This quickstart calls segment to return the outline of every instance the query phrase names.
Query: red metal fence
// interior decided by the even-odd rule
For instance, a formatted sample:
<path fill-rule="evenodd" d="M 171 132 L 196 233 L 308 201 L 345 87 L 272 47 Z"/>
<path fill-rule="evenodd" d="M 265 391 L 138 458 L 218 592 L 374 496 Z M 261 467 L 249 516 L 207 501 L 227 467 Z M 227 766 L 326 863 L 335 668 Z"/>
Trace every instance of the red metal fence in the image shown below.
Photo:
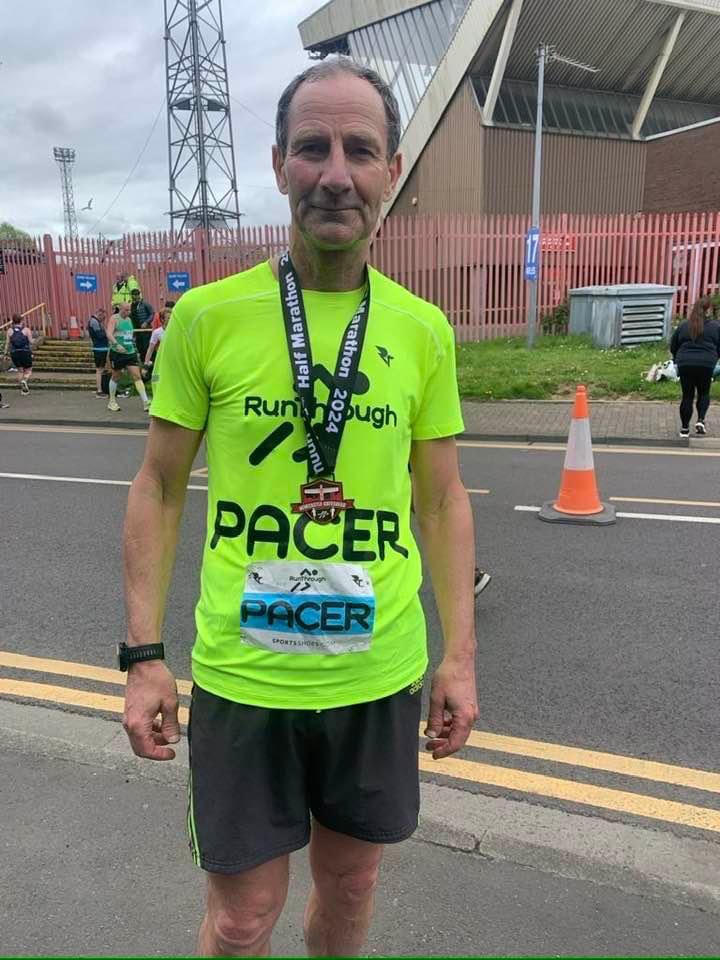
<path fill-rule="evenodd" d="M 119 273 L 134 273 L 138 278 L 145 297 L 156 307 L 169 297 L 167 273 L 186 270 L 194 286 L 243 270 L 287 247 L 288 227 L 266 226 L 205 233 L 201 229 L 173 240 L 166 231 L 128 235 L 115 242 L 89 239 L 52 241 L 49 236 L 24 244 L 4 245 L 4 273 L 0 273 L 0 323 L 10 315 L 46 302 L 56 335 L 76 316 L 82 327 L 94 306 L 109 304 L 112 286 Z M 379 269 L 444 310 L 455 327 L 458 341 L 466 341 L 524 333 L 527 291 L 523 272 L 525 239 L 530 219 L 518 216 L 448 215 L 444 216 L 387 218 L 372 246 L 372 261 Z M 541 316 L 565 300 L 571 288 L 599 284 L 662 282 L 676 287 L 675 311 L 683 314 L 699 295 L 720 293 L 720 213 L 601 215 L 554 215 L 542 219 Z M 97 276 L 97 293 L 77 291 L 75 279 L 78 272 Z"/>

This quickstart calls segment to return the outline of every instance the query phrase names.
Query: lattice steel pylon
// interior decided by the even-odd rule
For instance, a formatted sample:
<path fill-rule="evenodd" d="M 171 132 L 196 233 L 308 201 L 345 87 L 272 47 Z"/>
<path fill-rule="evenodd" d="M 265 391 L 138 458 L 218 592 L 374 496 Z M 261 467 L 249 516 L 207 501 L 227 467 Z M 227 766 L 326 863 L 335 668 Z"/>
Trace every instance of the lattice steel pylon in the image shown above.
<path fill-rule="evenodd" d="M 170 216 L 171 230 L 175 232 L 196 227 L 225 227 L 237 225 L 240 217 L 236 179 L 229 90 L 221 0 L 164 0 L 168 133 Z"/>
<path fill-rule="evenodd" d="M 60 171 L 65 230 L 65 235 L 73 239 L 78 239 L 78 225 L 74 199 L 72 177 L 72 166 L 75 161 L 75 152 L 74 148 L 55 147 L 53 151 L 54 159 L 58 164 Z"/>

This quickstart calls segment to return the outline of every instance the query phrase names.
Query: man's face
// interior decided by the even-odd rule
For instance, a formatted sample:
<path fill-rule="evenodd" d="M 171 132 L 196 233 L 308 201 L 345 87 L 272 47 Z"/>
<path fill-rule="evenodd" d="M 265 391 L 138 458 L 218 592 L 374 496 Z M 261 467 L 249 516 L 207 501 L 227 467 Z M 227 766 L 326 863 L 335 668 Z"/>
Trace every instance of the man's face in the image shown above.
<path fill-rule="evenodd" d="M 131 292 L 131 300 L 134 304 L 135 303 L 139 302 L 140 298 L 140 294 L 139 290 L 135 289 Z"/>
<path fill-rule="evenodd" d="M 387 122 L 382 98 L 370 83 L 352 75 L 341 73 L 322 80 L 302 84 L 293 97 L 289 113 L 287 155 L 281 158 L 277 147 L 273 147 L 273 162 L 277 183 L 281 192 L 288 195 L 293 223 L 305 238 L 318 249 L 346 249 L 354 247 L 372 234 L 377 224 L 383 202 L 390 198 L 401 171 L 401 159 L 399 155 L 387 161 Z"/>
<path fill-rule="evenodd" d="M 102 308 L 97 311 L 96 315 L 98 319 L 102 322 L 104 321 L 106 317 L 106 313 L 104 309 L 103 310 Z"/>
<path fill-rule="evenodd" d="M 119 307 L 119 313 L 121 317 L 125 318 L 129 315 L 130 305 L 127 303 L 122 303 Z"/>

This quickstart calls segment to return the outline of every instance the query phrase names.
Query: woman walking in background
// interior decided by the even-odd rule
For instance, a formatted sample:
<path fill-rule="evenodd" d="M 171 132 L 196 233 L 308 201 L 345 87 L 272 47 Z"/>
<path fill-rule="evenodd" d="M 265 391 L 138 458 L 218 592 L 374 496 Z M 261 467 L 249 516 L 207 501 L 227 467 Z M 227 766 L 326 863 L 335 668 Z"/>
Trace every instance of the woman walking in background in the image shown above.
<path fill-rule="evenodd" d="M 710 297 L 703 297 L 693 306 L 689 319 L 683 322 L 673 333 L 670 345 L 671 354 L 677 367 L 682 389 L 680 412 L 681 424 L 680 437 L 688 437 L 694 402 L 697 393 L 697 421 L 695 427 L 697 435 L 706 435 L 705 419 L 710 403 L 710 392 L 714 370 L 720 356 L 720 325 L 712 316 L 713 305 Z"/>

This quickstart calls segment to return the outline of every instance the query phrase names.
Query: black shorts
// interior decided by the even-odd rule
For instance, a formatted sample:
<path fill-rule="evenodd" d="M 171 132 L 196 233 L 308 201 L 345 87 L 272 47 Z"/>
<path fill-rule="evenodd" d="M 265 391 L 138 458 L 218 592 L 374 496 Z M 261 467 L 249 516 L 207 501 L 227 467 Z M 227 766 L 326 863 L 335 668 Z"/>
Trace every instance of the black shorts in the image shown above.
<path fill-rule="evenodd" d="M 110 350 L 109 353 L 111 367 L 113 371 L 121 371 L 130 366 L 139 366 L 138 356 L 136 352 L 129 354 Z"/>
<path fill-rule="evenodd" d="M 106 365 L 108 354 L 108 350 L 94 349 L 93 352 L 95 367 L 98 369 L 103 369 Z"/>
<path fill-rule="evenodd" d="M 14 366 L 19 369 L 32 369 L 32 351 L 27 349 L 17 350 L 11 350 L 10 355 L 11 359 Z"/>
<path fill-rule="evenodd" d="M 211 873 L 236 874 L 303 847 L 310 841 L 311 816 L 328 829 L 359 839 L 377 843 L 394 843 L 407 839 L 417 828 L 419 809 L 418 749 L 422 681 L 393 695 L 368 703 L 319 711 L 270 709 L 235 703 L 194 687 L 188 735 L 190 746 L 190 773 L 187 822 L 190 846 L 195 863 Z"/>

